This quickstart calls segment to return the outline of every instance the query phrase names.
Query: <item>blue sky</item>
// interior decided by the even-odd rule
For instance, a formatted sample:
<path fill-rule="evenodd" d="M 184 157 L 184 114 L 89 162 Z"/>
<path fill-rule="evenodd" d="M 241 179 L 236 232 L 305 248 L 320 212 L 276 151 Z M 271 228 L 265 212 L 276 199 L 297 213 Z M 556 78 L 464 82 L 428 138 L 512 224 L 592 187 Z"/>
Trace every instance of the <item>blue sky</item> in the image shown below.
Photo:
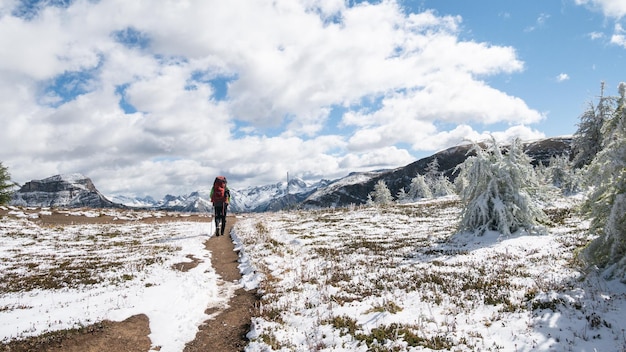
<path fill-rule="evenodd" d="M 4 127 L 0 132 L 0 159 L 18 183 L 64 173 L 84 173 L 105 194 L 146 195 L 185 194 L 208 187 L 216 174 L 226 175 L 234 189 L 283 181 L 288 173 L 308 180 L 335 179 L 351 172 L 399 167 L 466 140 L 480 140 L 492 135 L 503 141 L 516 137 L 527 140 L 575 133 L 578 117 L 600 92 L 600 82 L 606 82 L 606 94 L 615 96 L 626 55 L 626 3 L 622 0 L 502 1 L 401 0 L 393 1 L 291 0 L 259 1 L 177 0 L 23 1 L 9 0 L 0 4 L 0 111 Z"/>
<path fill-rule="evenodd" d="M 626 60 L 624 46 L 609 43 L 615 32 L 616 21 L 603 15 L 599 10 L 593 11 L 587 6 L 579 6 L 569 1 L 480 1 L 469 3 L 458 1 L 443 0 L 420 2 L 424 8 L 436 8 L 440 14 L 460 14 L 463 18 L 462 26 L 465 30 L 461 37 L 470 40 L 514 47 L 518 57 L 526 65 L 523 72 L 510 75 L 503 75 L 487 79 L 490 85 L 521 98 L 532 108 L 546 114 L 546 119 L 535 126 L 548 136 L 575 133 L 579 115 L 600 92 L 600 81 L 606 81 L 609 94 L 616 94 L 616 87 L 620 80 L 620 68 Z M 416 2 L 408 1 L 412 8 L 417 8 Z M 620 16 L 616 11 L 614 17 Z"/>

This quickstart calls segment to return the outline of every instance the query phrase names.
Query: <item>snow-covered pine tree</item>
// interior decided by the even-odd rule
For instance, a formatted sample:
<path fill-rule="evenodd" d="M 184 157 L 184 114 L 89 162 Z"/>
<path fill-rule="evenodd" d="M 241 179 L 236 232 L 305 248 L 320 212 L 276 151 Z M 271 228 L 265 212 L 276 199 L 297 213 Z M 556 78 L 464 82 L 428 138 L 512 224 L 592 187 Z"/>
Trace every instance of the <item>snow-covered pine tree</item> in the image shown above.
<path fill-rule="evenodd" d="M 427 183 L 426 184 L 425 176 L 418 174 L 412 180 L 409 188 L 408 197 L 413 200 L 417 200 L 423 198 L 428 198 L 432 197 L 432 193 Z"/>
<path fill-rule="evenodd" d="M 620 83 L 619 88 L 620 96 L 612 118 L 606 121 L 603 127 L 603 142 L 604 148 L 596 156 L 590 165 L 589 176 L 590 183 L 593 187 L 587 198 L 583 207 L 584 212 L 591 218 L 590 230 L 599 236 L 589 244 L 583 252 L 584 258 L 590 264 L 605 269 L 608 278 L 619 278 L 622 282 L 626 282 L 626 83 Z"/>
<path fill-rule="evenodd" d="M 13 192 L 13 188 L 17 185 L 11 181 L 11 177 L 8 171 L 8 167 L 3 166 L 2 162 L 0 162 L 0 205 L 8 203 L 11 199 Z"/>
<path fill-rule="evenodd" d="M 435 157 L 432 161 L 427 164 L 424 176 L 425 182 L 428 186 L 430 191 L 430 196 L 439 197 L 444 196 L 455 193 L 454 188 L 452 184 L 448 179 L 440 170 L 439 159 Z"/>
<path fill-rule="evenodd" d="M 387 186 L 383 180 L 379 180 L 374 187 L 374 190 L 370 194 L 374 203 L 378 205 L 388 205 L 393 203 L 393 198 L 390 191 Z"/>
<path fill-rule="evenodd" d="M 442 174 L 434 180 L 432 180 L 430 185 L 432 194 L 435 197 L 441 197 L 453 194 L 455 193 L 454 189 L 454 185 L 450 182 L 448 178 Z"/>
<path fill-rule="evenodd" d="M 408 200 L 408 196 L 404 188 L 400 188 L 396 196 L 396 202 L 399 203 L 403 203 L 407 201 Z"/>
<path fill-rule="evenodd" d="M 597 106 L 594 107 L 593 102 L 589 102 L 589 107 L 580 117 L 580 122 L 574 136 L 572 144 L 573 156 L 573 163 L 575 168 L 580 168 L 591 163 L 597 153 L 601 151 L 603 147 L 602 143 L 603 139 L 602 128 L 605 121 L 610 118 L 615 110 L 616 97 L 604 97 L 604 81 L 601 84 L 601 92 Z"/>
<path fill-rule="evenodd" d="M 372 198 L 372 193 L 369 193 L 367 197 L 366 204 L 368 206 L 373 206 L 374 204 L 374 202 Z"/>
<path fill-rule="evenodd" d="M 535 232 L 539 230 L 538 223 L 546 217 L 533 198 L 539 191 L 540 186 L 531 163 L 531 159 L 524 153 L 519 140 L 513 141 L 509 148 L 508 152 L 504 153 L 493 137 L 485 150 L 476 143 L 470 151 L 476 155 L 468 157 L 465 162 L 458 166 L 460 172 L 457 178 L 461 200 L 464 205 L 463 214 L 459 227 L 460 231 L 472 231 L 480 235 L 489 230 L 498 231 L 504 235 L 508 235 L 519 230 L 525 230 L 529 232 Z"/>
<path fill-rule="evenodd" d="M 437 157 L 434 157 L 432 161 L 427 164 L 424 175 L 427 181 L 434 180 L 438 178 L 442 173 L 439 169 L 439 162 Z"/>
<path fill-rule="evenodd" d="M 560 189 L 562 194 L 567 195 L 571 195 L 576 193 L 582 191 L 584 182 L 583 171 L 585 169 L 574 168 L 573 163 L 571 162 L 568 154 L 561 154 L 563 155 L 551 157 L 549 166 L 542 171 L 542 172 L 548 183 Z"/>

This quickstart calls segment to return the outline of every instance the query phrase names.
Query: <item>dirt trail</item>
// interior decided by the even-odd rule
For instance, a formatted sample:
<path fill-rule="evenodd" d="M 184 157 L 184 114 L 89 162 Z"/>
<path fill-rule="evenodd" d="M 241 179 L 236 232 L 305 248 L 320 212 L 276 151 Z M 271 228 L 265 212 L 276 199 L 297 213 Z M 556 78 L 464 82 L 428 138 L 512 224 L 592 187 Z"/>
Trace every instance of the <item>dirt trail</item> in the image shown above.
<path fill-rule="evenodd" d="M 151 347 L 149 321 L 146 315 L 140 314 L 129 318 L 121 322 L 105 321 L 88 326 L 76 331 L 52 333 L 6 344 L 0 344 L 0 352 L 20 352 L 24 351 L 35 352 L 45 351 L 82 352 L 119 352 L 123 351 L 134 352 L 149 351 Z M 255 292 L 239 288 L 225 309 L 212 319 L 208 320 L 200 327 L 195 339 L 186 345 L 184 352 L 208 351 L 215 352 L 227 352 L 242 351 L 247 344 L 246 334 L 249 330 L 252 310 L 258 299 Z M 218 237 L 212 236 L 205 242 L 205 248 L 212 252 L 212 266 L 225 282 L 237 282 L 241 277 L 238 267 L 238 254 L 235 250 L 229 234 L 236 220 L 234 216 L 228 216 L 226 231 L 227 235 Z M 207 309 L 208 314 L 217 313 L 219 309 Z M 213 221 L 208 216 L 198 221 Z M 61 222 L 67 222 L 67 217 L 57 219 Z M 54 223 L 54 219 L 48 218 L 48 224 Z M 73 223 L 78 223 L 81 219 L 74 219 Z M 183 219 L 169 219 L 177 222 Z M 187 266 L 184 270 L 188 270 L 192 267 Z M 166 218 L 158 221 L 167 221 Z"/>
<path fill-rule="evenodd" d="M 200 328 L 195 339 L 186 345 L 185 352 L 216 351 L 242 351 L 247 343 L 246 335 L 250 327 L 252 309 L 258 299 L 255 292 L 249 291 L 239 288 L 229 303 L 228 307 L 213 319 L 207 321 Z M 205 242 L 205 247 L 212 252 L 212 266 L 225 282 L 237 281 L 242 277 L 238 268 L 238 253 L 234 251 L 232 240 L 229 236 L 212 237 Z M 226 231 L 227 235 L 234 224 L 234 218 L 229 217 L 227 221 Z M 212 314 L 215 310 L 208 310 L 207 314 Z"/>

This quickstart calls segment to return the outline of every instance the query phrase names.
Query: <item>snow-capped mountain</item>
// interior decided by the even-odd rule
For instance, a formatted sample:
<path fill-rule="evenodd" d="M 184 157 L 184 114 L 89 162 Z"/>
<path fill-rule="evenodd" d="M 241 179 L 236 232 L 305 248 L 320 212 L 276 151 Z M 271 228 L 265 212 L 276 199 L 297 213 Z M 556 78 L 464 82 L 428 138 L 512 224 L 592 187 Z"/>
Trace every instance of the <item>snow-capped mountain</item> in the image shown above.
<path fill-rule="evenodd" d="M 298 178 L 294 178 L 286 182 L 280 182 L 268 185 L 255 187 L 251 187 L 241 190 L 231 190 L 231 206 L 233 211 L 246 212 L 252 212 L 273 211 L 293 207 L 302 201 L 310 194 L 318 189 L 327 185 L 330 181 L 326 180 L 322 180 L 313 184 L 309 184 Z"/>
<path fill-rule="evenodd" d="M 328 185 L 331 181 L 323 180 L 310 184 L 298 178 L 294 178 L 287 182 L 280 182 L 273 184 L 242 189 L 231 189 L 231 204 L 229 210 L 233 212 L 257 212 L 281 210 L 297 205 L 313 192 Z M 116 201 L 129 207 L 152 208 L 175 211 L 198 212 L 212 212 L 212 205 L 210 201 L 210 190 L 199 190 L 187 195 L 178 196 L 172 195 L 166 195 L 162 200 L 157 201 L 149 197 L 137 198 L 117 195 L 110 197 Z"/>
<path fill-rule="evenodd" d="M 115 195 L 110 197 L 111 201 L 115 203 L 122 204 L 130 207 L 141 208 L 148 208 L 153 207 L 158 203 L 151 196 L 141 197 L 135 197 L 124 195 Z"/>
<path fill-rule="evenodd" d="M 200 191 L 195 191 L 186 196 L 176 196 L 168 195 L 161 201 L 155 205 L 156 208 L 175 211 L 190 212 L 212 212 L 213 208 L 210 199 L 210 190 L 204 190 Z"/>
<path fill-rule="evenodd" d="M 33 180 L 27 183 L 14 193 L 10 204 L 17 206 L 52 207 L 83 207 L 102 208 L 121 207 L 121 205 L 113 202 L 108 199 L 98 191 L 90 179 L 82 174 L 77 173 L 73 174 L 56 175 L 42 180 Z"/>

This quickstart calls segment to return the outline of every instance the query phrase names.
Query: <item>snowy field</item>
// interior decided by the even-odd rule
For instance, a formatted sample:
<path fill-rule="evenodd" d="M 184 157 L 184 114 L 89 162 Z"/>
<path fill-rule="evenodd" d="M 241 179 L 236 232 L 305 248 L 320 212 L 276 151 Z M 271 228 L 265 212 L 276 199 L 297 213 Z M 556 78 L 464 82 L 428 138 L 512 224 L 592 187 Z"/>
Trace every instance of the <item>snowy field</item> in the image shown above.
<path fill-rule="evenodd" d="M 153 348 L 162 352 L 182 351 L 186 342 L 193 340 L 201 323 L 210 317 L 203 313 L 207 307 L 224 307 L 236 288 L 234 284 L 221 282 L 211 265 L 211 253 L 205 250 L 204 243 L 209 237 L 211 223 L 201 222 L 137 223 L 74 225 L 57 225 L 53 227 L 39 227 L 25 218 L 49 215 L 49 210 L 42 210 L 39 214 L 12 209 L 8 216 L 0 220 L 0 341 L 37 335 L 47 332 L 80 327 L 106 319 L 120 322 L 133 315 L 144 313 L 149 317 Z M 135 212 L 128 214 L 134 219 L 163 215 L 158 213 Z M 200 264 L 188 271 L 181 271 L 182 264 L 196 260 Z M 68 214 L 90 217 L 100 216 L 100 210 Z M 114 209 L 106 211 L 122 219 L 122 213 L 116 214 Z"/>
<path fill-rule="evenodd" d="M 413 351 L 436 350 L 469 351 L 626 351 L 626 285 L 618 282 L 606 282 L 593 275 L 583 277 L 574 265 L 573 253 L 589 240 L 586 234 L 587 223 L 574 216 L 575 199 L 551 205 L 545 210 L 554 222 L 547 235 L 537 236 L 518 234 L 504 238 L 493 232 L 480 237 L 454 234 L 460 211 L 455 197 L 386 208 L 371 208 L 264 214 L 241 220 L 236 226 L 236 240 L 244 254 L 244 285 L 257 286 L 264 298 L 253 319 L 248 351 L 282 350 L 287 351 L 331 350 L 336 351 Z"/>
<path fill-rule="evenodd" d="M 209 317 L 204 313 L 207 307 L 224 307 L 237 287 L 257 288 L 262 295 L 261 304 L 254 309 L 248 351 L 417 351 L 440 350 L 463 351 L 626 351 L 626 284 L 605 281 L 592 274 L 585 276 L 577 269 L 573 254 L 590 239 L 586 233 L 588 223 L 575 216 L 576 199 L 564 199 L 545 208 L 553 223 L 544 237 L 518 234 L 504 238 L 493 232 L 480 237 L 454 234 L 460 211 L 457 198 L 444 198 L 385 208 L 355 208 L 313 211 L 250 214 L 239 218 L 232 235 L 240 256 L 240 267 L 244 277 L 240 283 L 224 283 L 210 265 L 211 253 L 204 248 L 211 224 L 194 222 L 97 224 L 39 227 L 26 219 L 19 209 L 11 209 L 11 216 L 0 219 L 0 341 L 91 324 L 104 319 L 120 321 L 141 312 L 149 316 L 153 351 L 182 351 L 186 342 L 193 339 L 200 324 Z M 181 264 L 197 260 L 199 265 L 188 271 L 180 270 Z"/>

